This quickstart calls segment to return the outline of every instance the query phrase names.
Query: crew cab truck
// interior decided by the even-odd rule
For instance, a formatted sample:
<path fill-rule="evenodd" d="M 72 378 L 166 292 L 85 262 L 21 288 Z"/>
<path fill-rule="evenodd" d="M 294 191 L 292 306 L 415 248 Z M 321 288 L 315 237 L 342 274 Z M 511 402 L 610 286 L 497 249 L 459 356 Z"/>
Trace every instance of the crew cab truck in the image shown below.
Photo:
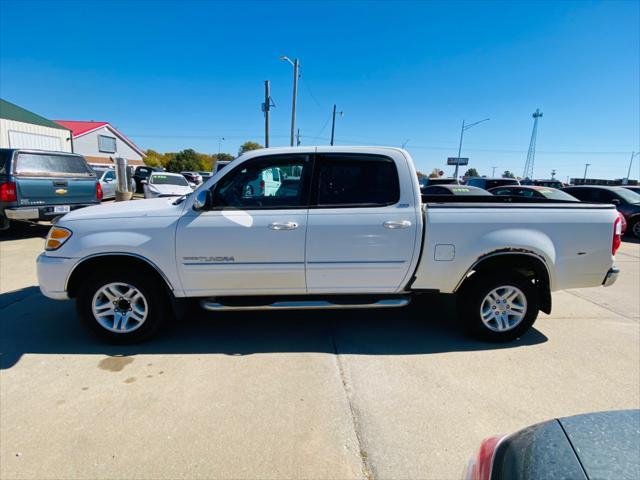
<path fill-rule="evenodd" d="M 411 156 L 403 149 L 375 147 L 296 147 L 250 151 L 230 163 L 189 195 L 90 207 L 67 214 L 52 228 L 37 262 L 40 287 L 45 296 L 55 299 L 75 298 L 80 319 L 101 336 L 113 342 L 135 342 L 150 336 L 172 317 L 172 300 L 195 298 L 202 307 L 210 311 L 324 308 L 385 308 L 406 306 L 414 295 L 427 291 L 458 295 L 460 317 L 472 333 L 485 340 L 508 341 L 521 335 L 533 325 L 539 310 L 551 312 L 551 290 L 611 285 L 618 275 L 614 255 L 620 241 L 619 221 L 614 206 L 556 202 L 532 203 L 500 197 L 462 197 L 450 204 L 441 196 L 423 201 Z M 277 167 L 288 182 L 287 188 L 266 196 L 245 187 Z"/>
<path fill-rule="evenodd" d="M 9 149 L 1 148 L 0 153 L 0 230 L 9 228 L 10 220 L 49 221 L 76 209 L 97 204 L 102 198 L 101 186 L 94 171 L 87 164 L 83 156 L 71 153 L 37 150 Z"/>

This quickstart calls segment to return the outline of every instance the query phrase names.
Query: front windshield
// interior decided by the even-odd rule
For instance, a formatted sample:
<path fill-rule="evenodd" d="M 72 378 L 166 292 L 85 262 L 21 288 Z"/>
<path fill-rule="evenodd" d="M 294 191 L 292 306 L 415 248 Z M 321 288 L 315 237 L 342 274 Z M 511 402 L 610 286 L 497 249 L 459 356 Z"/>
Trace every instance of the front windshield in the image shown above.
<path fill-rule="evenodd" d="M 636 204 L 640 203 L 640 194 L 637 193 L 625 188 L 616 188 L 615 193 L 626 201 L 626 202 Z"/>
<path fill-rule="evenodd" d="M 150 176 L 149 183 L 155 185 L 169 185 L 184 186 L 188 186 L 188 182 L 183 176 L 173 175 L 154 174 Z"/>

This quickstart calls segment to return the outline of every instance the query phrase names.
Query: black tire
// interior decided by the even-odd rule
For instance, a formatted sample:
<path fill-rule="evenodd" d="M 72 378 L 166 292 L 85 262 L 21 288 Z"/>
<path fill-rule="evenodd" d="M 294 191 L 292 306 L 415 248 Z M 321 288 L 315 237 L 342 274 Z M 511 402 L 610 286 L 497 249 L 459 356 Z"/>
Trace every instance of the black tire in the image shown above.
<path fill-rule="evenodd" d="M 171 306 L 168 298 L 169 292 L 159 280 L 142 272 L 127 270 L 118 271 L 112 270 L 105 270 L 94 274 L 87 279 L 79 289 L 76 300 L 76 306 L 77 312 L 83 324 L 99 337 L 107 342 L 117 344 L 127 344 L 140 342 L 154 336 L 171 316 Z M 101 325 L 93 314 L 93 298 L 99 290 L 110 283 L 121 283 L 131 285 L 141 293 L 146 303 L 147 316 L 138 328 L 128 332 L 114 332 Z"/>
<path fill-rule="evenodd" d="M 638 239 L 640 239 L 640 218 L 635 218 L 628 224 L 627 229 L 627 233 L 630 233 L 630 235 Z"/>
<path fill-rule="evenodd" d="M 469 279 L 457 295 L 459 319 L 469 334 L 484 341 L 497 342 L 508 342 L 520 337 L 531 328 L 537 317 L 539 310 L 538 288 L 532 282 L 523 276 L 515 272 L 503 276 L 476 274 Z M 481 306 L 487 295 L 495 289 L 504 286 L 515 287 L 521 291 L 526 300 L 526 311 L 522 320 L 510 329 L 502 331 L 495 331 L 485 324 L 481 315 Z"/>

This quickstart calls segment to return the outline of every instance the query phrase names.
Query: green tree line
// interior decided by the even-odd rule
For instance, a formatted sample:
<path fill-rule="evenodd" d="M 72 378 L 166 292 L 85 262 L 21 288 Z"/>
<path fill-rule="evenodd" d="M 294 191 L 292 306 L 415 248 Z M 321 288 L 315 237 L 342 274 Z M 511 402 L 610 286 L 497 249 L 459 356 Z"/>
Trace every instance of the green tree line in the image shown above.
<path fill-rule="evenodd" d="M 235 159 L 234 155 L 227 153 L 220 153 L 210 154 L 197 152 L 192 149 L 186 149 L 179 152 L 173 152 L 161 153 L 151 149 L 147 149 L 144 161 L 146 165 L 154 167 L 163 167 L 168 171 L 178 173 L 184 171 L 213 171 L 218 160 L 223 161 L 229 161 Z M 241 145 L 238 152 L 238 156 L 248 151 L 263 148 L 259 143 L 248 141 Z"/>

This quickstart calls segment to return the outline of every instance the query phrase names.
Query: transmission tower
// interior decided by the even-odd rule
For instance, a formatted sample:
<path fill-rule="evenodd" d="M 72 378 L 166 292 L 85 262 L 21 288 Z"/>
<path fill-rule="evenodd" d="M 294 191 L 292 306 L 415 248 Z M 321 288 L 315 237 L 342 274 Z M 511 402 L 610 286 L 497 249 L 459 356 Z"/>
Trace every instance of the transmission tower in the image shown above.
<path fill-rule="evenodd" d="M 538 119 L 544 115 L 537 109 L 532 115 L 534 121 L 532 133 L 529 147 L 526 161 L 523 174 L 523 178 L 527 178 L 531 179 L 533 176 L 534 165 L 535 155 L 535 148 L 537 132 Z"/>

